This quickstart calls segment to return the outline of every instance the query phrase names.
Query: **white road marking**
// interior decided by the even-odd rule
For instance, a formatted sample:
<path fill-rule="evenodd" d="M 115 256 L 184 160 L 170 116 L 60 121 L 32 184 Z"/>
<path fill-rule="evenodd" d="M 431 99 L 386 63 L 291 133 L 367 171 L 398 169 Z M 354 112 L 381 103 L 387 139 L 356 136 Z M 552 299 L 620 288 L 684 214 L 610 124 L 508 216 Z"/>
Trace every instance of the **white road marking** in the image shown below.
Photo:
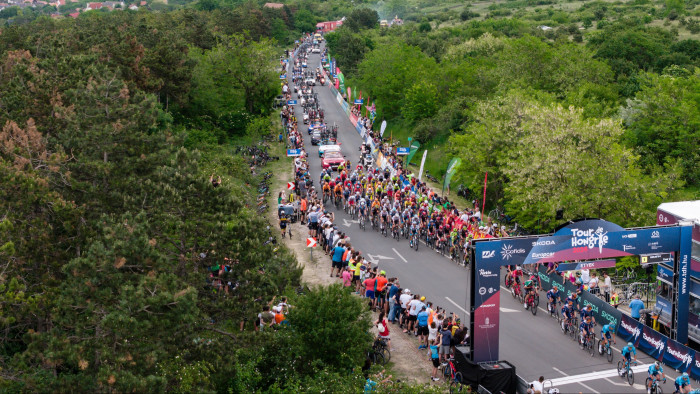
<path fill-rule="evenodd" d="M 621 383 L 622 382 L 615 382 L 613 381 L 609 378 L 605 378 L 603 379 L 610 383 L 617 386 L 621 386 L 625 387 L 630 385 L 625 381 Z M 635 383 L 635 384 L 632 385 L 633 388 L 639 390 L 644 390 L 645 388 L 645 386 L 644 385 Z"/>
<path fill-rule="evenodd" d="M 507 313 L 517 312 L 521 312 L 522 311 L 510 309 L 502 307 L 500 307 L 500 312 Z"/>
<path fill-rule="evenodd" d="M 378 264 L 379 262 L 379 260 L 385 259 L 389 260 L 393 260 L 395 258 L 381 255 L 372 255 L 369 253 L 367 253 L 367 259 L 374 264 Z"/>
<path fill-rule="evenodd" d="M 600 394 L 599 392 L 593 389 L 589 386 L 584 384 L 579 381 L 575 381 L 575 382 L 580 384 L 587 389 L 596 394 Z M 553 367 L 554 370 L 568 377 L 570 376 L 567 374 L 555 367 Z M 555 385 L 554 381 L 558 379 L 552 379 L 551 381 L 552 385 Z M 558 383 L 561 384 L 563 383 Z"/>
<path fill-rule="evenodd" d="M 407 263 L 407 260 L 400 254 L 399 253 L 395 248 L 392 248 L 393 251 L 398 255 L 401 260 L 403 260 L 404 263 Z"/>
<path fill-rule="evenodd" d="M 604 371 L 598 371 L 579 375 L 569 376 L 562 371 L 554 367 L 553 369 L 565 375 L 565 377 L 553 379 L 552 380 L 553 385 L 562 385 L 578 383 L 589 389 L 591 389 L 581 382 L 593 380 L 604 379 L 612 377 L 617 377 L 618 375 L 617 369 L 606 370 Z M 650 364 L 645 364 L 632 367 L 632 370 L 635 374 L 643 372 L 647 370 Z"/>
<path fill-rule="evenodd" d="M 467 315 L 470 315 L 470 313 L 448 297 L 445 297 L 447 301 L 448 301 L 451 303 Z"/>

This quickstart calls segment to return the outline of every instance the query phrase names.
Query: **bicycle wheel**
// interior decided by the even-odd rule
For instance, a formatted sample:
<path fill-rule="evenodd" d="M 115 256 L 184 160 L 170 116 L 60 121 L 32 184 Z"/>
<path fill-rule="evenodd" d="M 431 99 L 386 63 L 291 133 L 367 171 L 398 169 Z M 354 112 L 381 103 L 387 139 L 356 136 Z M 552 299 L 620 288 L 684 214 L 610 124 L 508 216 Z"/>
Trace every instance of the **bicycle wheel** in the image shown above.
<path fill-rule="evenodd" d="M 604 346 L 602 340 L 603 339 L 599 339 L 597 345 L 597 347 L 599 355 L 603 355 L 604 351 Z"/>
<path fill-rule="evenodd" d="M 455 380 L 450 383 L 449 390 L 450 393 L 454 393 L 467 392 L 467 389 L 465 385 L 460 382 L 458 382 Z"/>
<path fill-rule="evenodd" d="M 539 306 L 540 300 L 539 293 L 536 293 L 535 296 L 535 306 L 537 307 Z"/>
<path fill-rule="evenodd" d="M 624 362 L 621 360 L 619 360 L 617 366 L 618 376 L 622 377 L 624 368 Z"/>
<path fill-rule="evenodd" d="M 594 356 L 596 351 L 595 348 L 595 339 L 594 337 L 590 339 L 589 339 L 587 344 L 589 353 L 590 353 L 591 357 L 593 357 Z"/>
<path fill-rule="evenodd" d="M 627 380 L 629 385 L 632 386 L 634 383 L 634 374 L 631 368 L 631 366 L 627 371 Z"/>
<path fill-rule="evenodd" d="M 656 394 L 663 394 L 663 391 L 661 386 L 657 384 L 656 385 L 655 390 Z"/>
<path fill-rule="evenodd" d="M 566 325 L 564 321 L 562 319 L 559 324 L 562 332 L 565 336 L 567 334 Z"/>
<path fill-rule="evenodd" d="M 573 325 L 571 324 L 568 325 L 569 334 L 572 340 L 576 340 L 576 330 L 575 330 Z"/>
<path fill-rule="evenodd" d="M 447 382 L 451 380 L 451 368 L 449 364 L 448 364 L 443 367 L 443 375 L 445 382 Z"/>
<path fill-rule="evenodd" d="M 384 357 L 385 363 L 388 363 L 391 359 L 391 353 L 388 348 L 384 347 L 380 349 L 380 351 L 383 357 Z"/>
<path fill-rule="evenodd" d="M 538 307 L 537 306 L 533 301 L 533 304 L 530 306 L 531 312 L 533 316 L 536 315 Z"/>
<path fill-rule="evenodd" d="M 613 356 L 612 348 L 608 346 L 606 349 L 607 357 L 607 361 L 612 364 Z"/>
<path fill-rule="evenodd" d="M 464 380 L 462 375 L 461 372 L 456 372 L 454 376 L 453 382 L 456 382 L 460 384 L 461 385 Z"/>
<path fill-rule="evenodd" d="M 383 354 L 380 352 L 376 352 L 375 350 L 374 355 L 375 353 L 375 359 L 374 363 L 381 365 L 385 365 L 386 363 L 386 361 Z"/>

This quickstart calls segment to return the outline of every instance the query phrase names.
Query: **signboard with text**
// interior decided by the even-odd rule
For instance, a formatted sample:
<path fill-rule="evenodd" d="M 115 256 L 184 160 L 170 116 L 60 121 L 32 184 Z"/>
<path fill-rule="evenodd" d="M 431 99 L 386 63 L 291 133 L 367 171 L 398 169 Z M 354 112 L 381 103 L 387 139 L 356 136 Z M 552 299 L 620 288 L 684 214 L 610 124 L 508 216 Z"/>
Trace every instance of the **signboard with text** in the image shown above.
<path fill-rule="evenodd" d="M 576 221 L 561 228 L 552 235 L 515 238 L 476 240 L 474 244 L 474 268 L 471 274 L 471 307 L 473 311 L 471 322 L 472 328 L 472 358 L 474 362 L 489 362 L 498 360 L 499 320 L 500 267 L 504 265 L 516 265 L 568 261 L 601 260 L 624 256 L 680 251 L 680 272 L 684 272 L 679 278 L 678 309 L 687 311 L 689 306 L 689 265 L 692 227 L 655 227 L 627 230 L 613 223 L 598 219 Z M 660 341 L 665 342 L 648 332 L 643 344 L 655 357 L 663 356 L 663 347 L 659 347 Z M 683 343 L 687 341 L 688 322 L 686 313 L 678 315 L 677 341 Z M 640 336 L 642 328 L 637 321 L 628 324 L 634 335 Z M 620 332 L 626 331 L 624 317 L 620 323 Z"/>

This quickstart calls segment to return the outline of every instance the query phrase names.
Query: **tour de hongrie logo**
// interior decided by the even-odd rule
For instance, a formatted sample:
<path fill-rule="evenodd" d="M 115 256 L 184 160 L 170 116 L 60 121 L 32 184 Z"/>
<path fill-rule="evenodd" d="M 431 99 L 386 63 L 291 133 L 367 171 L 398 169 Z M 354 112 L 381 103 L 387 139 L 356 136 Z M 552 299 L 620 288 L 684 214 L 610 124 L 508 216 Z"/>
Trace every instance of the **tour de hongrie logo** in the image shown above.
<path fill-rule="evenodd" d="M 592 249 L 597 246 L 599 249 L 599 253 L 602 253 L 603 247 L 609 242 L 608 232 L 604 231 L 602 227 L 598 227 L 596 230 L 590 229 L 585 230 L 577 229 L 571 229 L 573 237 L 572 238 L 572 247 L 576 248 L 587 247 L 588 249 Z"/>

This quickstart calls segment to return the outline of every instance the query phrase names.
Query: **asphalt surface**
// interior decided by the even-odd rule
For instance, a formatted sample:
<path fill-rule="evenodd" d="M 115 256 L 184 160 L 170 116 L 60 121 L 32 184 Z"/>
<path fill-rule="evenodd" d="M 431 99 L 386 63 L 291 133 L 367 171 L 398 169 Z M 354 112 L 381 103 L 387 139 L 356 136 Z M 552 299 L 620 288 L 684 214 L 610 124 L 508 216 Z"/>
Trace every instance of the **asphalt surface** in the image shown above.
<path fill-rule="evenodd" d="M 635 384 L 631 386 L 616 374 L 617 363 L 621 358 L 620 350 L 624 345 L 618 337 L 612 364 L 596 353 L 593 357 L 582 349 L 568 336 L 563 335 L 555 320 L 547 315 L 543 301 L 535 317 L 505 291 L 501 291 L 500 337 L 500 359 L 515 365 L 518 375 L 530 382 L 543 376 L 562 392 L 619 393 L 645 392 L 646 367 L 654 360 L 638 351 L 639 366 L 635 375 Z M 335 222 L 350 238 L 351 244 L 367 258 L 386 271 L 388 277 L 398 277 L 402 286 L 444 308 L 459 315 L 468 327 L 469 317 L 467 311 L 469 269 L 458 265 L 422 244 L 417 251 L 410 248 L 408 240 L 402 238 L 398 241 L 382 235 L 368 227 L 364 230 L 340 209 L 331 206 L 329 210 L 335 213 Z M 329 127 L 334 124 L 339 125 L 338 141 L 341 145 L 343 154 L 355 165 L 359 159 L 358 148 L 363 141 L 331 91 L 327 82 L 326 86 L 316 86 L 314 92 L 318 93 L 319 101 Z M 310 158 L 310 173 L 318 190 L 321 164 L 318 154 L 318 147 L 311 144 L 306 125 L 301 124 L 306 151 Z M 668 392 L 674 392 L 673 379 L 679 375 L 666 366 L 665 371 L 668 375 L 668 383 L 661 387 Z M 309 54 L 308 69 L 313 70 L 320 66 L 320 54 Z M 295 106 L 297 119 L 303 119 L 301 106 Z M 407 335 L 401 333 L 392 325 L 392 335 Z M 596 327 L 597 337 L 600 333 L 600 327 Z M 330 274 L 330 259 L 327 263 Z"/>

